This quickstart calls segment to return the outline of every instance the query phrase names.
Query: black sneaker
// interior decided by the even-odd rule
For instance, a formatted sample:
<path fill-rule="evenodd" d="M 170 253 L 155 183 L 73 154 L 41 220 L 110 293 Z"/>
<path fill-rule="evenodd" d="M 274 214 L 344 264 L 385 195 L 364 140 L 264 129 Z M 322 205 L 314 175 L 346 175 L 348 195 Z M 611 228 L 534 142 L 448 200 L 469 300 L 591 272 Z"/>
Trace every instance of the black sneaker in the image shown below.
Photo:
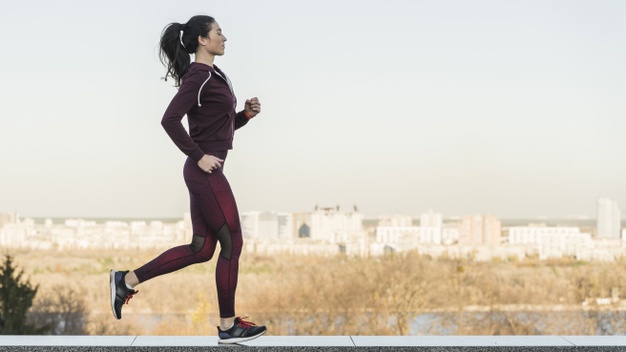
<path fill-rule="evenodd" d="M 124 278 L 128 271 L 118 272 L 112 269 L 110 272 L 111 305 L 113 314 L 116 319 L 121 319 L 122 316 L 121 312 L 123 304 L 128 304 L 129 300 L 139 291 L 130 289 L 126 286 Z"/>
<path fill-rule="evenodd" d="M 253 323 L 246 321 L 239 317 L 235 317 L 234 325 L 229 329 L 224 331 L 218 327 L 218 336 L 219 338 L 218 343 L 227 344 L 234 344 L 252 340 L 259 337 L 264 334 L 267 330 L 266 326 L 258 326 Z"/>

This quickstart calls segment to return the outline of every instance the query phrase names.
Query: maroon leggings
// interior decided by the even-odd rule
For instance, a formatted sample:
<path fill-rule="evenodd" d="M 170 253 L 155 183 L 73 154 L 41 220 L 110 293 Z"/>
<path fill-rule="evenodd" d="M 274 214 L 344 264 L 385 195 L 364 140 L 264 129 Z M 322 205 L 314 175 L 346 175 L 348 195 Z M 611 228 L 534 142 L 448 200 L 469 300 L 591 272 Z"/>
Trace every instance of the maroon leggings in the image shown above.
<path fill-rule="evenodd" d="M 190 244 L 171 248 L 141 267 L 134 271 L 140 283 L 160 275 L 166 274 L 183 268 L 189 265 L 208 261 L 212 258 L 218 241 L 221 248 L 216 269 L 216 282 L 221 318 L 234 317 L 235 294 L 238 277 L 238 264 L 243 242 L 238 211 L 233 193 L 228 182 L 223 173 L 223 167 L 215 170 L 210 174 L 202 171 L 195 161 L 188 158 L 184 166 L 183 174 L 190 196 L 190 209 L 193 231 L 193 238 Z M 211 153 L 211 154 L 225 160 L 227 152 Z"/>

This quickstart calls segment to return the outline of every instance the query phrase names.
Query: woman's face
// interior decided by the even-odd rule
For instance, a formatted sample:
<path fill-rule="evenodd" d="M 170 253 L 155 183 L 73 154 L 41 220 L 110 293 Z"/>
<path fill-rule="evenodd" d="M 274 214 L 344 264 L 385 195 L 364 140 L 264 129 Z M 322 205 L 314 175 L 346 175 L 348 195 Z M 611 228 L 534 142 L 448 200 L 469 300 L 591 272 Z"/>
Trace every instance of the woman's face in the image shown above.
<path fill-rule="evenodd" d="M 213 55 L 220 56 L 224 54 L 225 48 L 225 43 L 227 39 L 222 33 L 222 31 L 218 23 L 212 23 L 210 31 L 206 37 L 200 37 L 200 42 L 208 53 Z"/>

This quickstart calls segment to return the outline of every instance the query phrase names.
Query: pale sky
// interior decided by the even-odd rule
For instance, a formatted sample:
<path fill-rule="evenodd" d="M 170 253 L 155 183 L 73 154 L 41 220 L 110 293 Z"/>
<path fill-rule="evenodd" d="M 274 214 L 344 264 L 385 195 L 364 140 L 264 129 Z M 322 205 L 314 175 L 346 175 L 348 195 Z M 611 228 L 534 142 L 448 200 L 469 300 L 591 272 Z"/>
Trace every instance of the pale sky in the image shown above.
<path fill-rule="evenodd" d="M 417 215 L 432 208 L 446 216 L 487 213 L 506 218 L 595 216 L 597 197 L 612 197 L 626 211 L 626 0 L 448 1 L 182 1 L 1 1 L 0 6 L 0 211 L 35 217 L 179 217 L 188 210 L 188 196 L 181 173 L 185 158 L 161 128 L 160 119 L 176 89 L 160 79 L 166 72 L 156 56 L 160 32 L 169 22 L 184 22 L 196 13 L 214 15 L 228 39 L 225 55 L 215 62 L 231 77 L 241 107 L 246 98 L 259 96 L 263 112 L 237 133 L 225 167 L 241 211 L 310 211 L 315 206 L 357 206 L 368 218 L 388 214 Z"/>

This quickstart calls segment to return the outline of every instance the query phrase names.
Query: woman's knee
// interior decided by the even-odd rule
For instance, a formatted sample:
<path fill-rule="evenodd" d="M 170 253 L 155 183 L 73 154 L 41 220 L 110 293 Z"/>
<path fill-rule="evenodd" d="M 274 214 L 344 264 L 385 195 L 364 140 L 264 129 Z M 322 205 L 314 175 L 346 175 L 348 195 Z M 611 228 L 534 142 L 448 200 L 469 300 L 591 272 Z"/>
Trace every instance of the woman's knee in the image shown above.
<path fill-rule="evenodd" d="M 229 227 L 228 224 L 224 224 L 217 232 L 217 237 L 221 247 L 220 256 L 226 259 L 238 258 L 242 250 L 242 243 L 240 237 L 242 236 L 233 236 Z"/>
<path fill-rule="evenodd" d="M 197 262 L 204 262 L 208 261 L 212 258 L 214 250 L 211 250 L 206 242 L 207 240 L 206 236 L 202 236 L 193 234 L 192 242 L 189 245 L 191 249 L 195 254 L 194 256 Z"/>

